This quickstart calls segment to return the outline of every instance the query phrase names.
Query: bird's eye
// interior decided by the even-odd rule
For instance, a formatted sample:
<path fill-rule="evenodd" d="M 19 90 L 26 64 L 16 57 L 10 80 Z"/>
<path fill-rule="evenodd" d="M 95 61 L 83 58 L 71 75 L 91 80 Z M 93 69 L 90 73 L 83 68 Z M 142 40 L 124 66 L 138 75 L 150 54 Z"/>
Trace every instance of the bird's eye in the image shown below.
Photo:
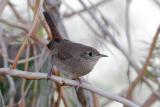
<path fill-rule="evenodd" d="M 93 53 L 92 52 L 88 52 L 89 57 L 90 56 L 93 56 Z"/>

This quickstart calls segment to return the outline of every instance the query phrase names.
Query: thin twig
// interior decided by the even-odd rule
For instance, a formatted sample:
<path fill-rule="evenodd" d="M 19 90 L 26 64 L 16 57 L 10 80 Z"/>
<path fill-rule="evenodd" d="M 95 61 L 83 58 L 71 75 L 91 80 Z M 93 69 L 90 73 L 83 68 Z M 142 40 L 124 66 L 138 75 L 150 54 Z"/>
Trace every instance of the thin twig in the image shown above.
<path fill-rule="evenodd" d="M 38 81 L 34 81 L 30 82 L 31 85 L 29 86 L 28 84 L 28 88 L 31 87 L 31 86 L 34 82 L 33 91 L 33 93 L 36 93 L 38 89 Z M 34 60 L 34 68 L 35 72 L 39 72 L 40 69 L 38 69 L 38 59 Z M 36 55 L 38 54 L 36 45 L 35 44 L 33 45 L 32 46 L 34 56 L 38 56 Z M 33 96 L 32 100 L 33 98 L 32 107 L 36 106 L 37 98 L 38 97 L 34 96 Z M 28 94 L 28 91 L 27 92 Z"/>
<path fill-rule="evenodd" d="M 14 103 L 14 99 L 16 91 L 14 81 L 12 77 L 8 75 L 6 75 L 6 77 L 8 81 L 10 87 L 9 92 L 10 97 L 9 102 L 9 107 L 12 107 Z M 3 52 L 3 65 L 4 67 L 8 67 L 8 63 L 7 58 L 8 60 L 8 54 L 6 45 L 3 40 L 2 35 L 3 35 L 3 31 L 4 30 L 0 29 L 0 34 L 1 32 L 0 37 L 0 44 L 2 48 Z"/>
<path fill-rule="evenodd" d="M 9 92 L 10 98 L 9 103 L 9 107 L 13 107 L 14 103 L 14 101 L 16 90 L 14 81 L 12 77 L 7 75 L 5 76 L 7 77 L 10 87 Z"/>
<path fill-rule="evenodd" d="M 75 89 L 77 96 L 78 100 L 80 103 L 82 107 L 87 107 L 87 102 L 88 104 L 86 97 L 86 95 L 83 88 L 79 87 L 77 88 L 75 88 Z"/>
<path fill-rule="evenodd" d="M 23 25 L 25 24 L 18 23 L 14 23 L 7 20 L 1 17 L 0 18 L 0 22 L 3 23 L 4 23 L 10 26 L 20 29 L 25 30 L 23 31 L 28 32 L 28 28 L 25 26 Z"/>
<path fill-rule="evenodd" d="M 132 45 L 131 41 L 132 43 L 131 39 L 130 28 L 130 8 L 131 0 L 126 0 L 125 13 L 125 31 L 127 39 L 128 45 L 128 52 L 131 56 L 132 54 Z M 127 75 L 129 84 L 130 82 L 130 71 L 131 73 L 130 67 L 130 63 L 128 63 L 128 68 Z"/>
<path fill-rule="evenodd" d="M 55 103 L 55 107 L 59 107 L 61 98 L 61 94 L 62 88 L 59 83 L 55 82 L 56 86 L 56 88 L 58 95 L 57 99 Z M 58 70 L 53 68 L 54 69 L 50 69 L 53 70 L 53 75 L 60 76 L 60 75 Z M 52 64 L 52 66 L 53 66 L 53 65 Z"/>
<path fill-rule="evenodd" d="M 8 3 L 8 0 L 1 0 L 0 3 L 0 17 L 3 12 L 5 8 Z"/>
<path fill-rule="evenodd" d="M 79 17 L 83 20 L 88 27 L 89 29 L 90 27 L 90 30 L 94 33 L 95 33 L 96 36 L 102 37 L 102 35 L 97 32 L 95 28 L 91 25 L 89 21 L 87 21 L 87 19 L 82 15 L 78 13 Z M 73 8 L 70 6 L 64 1 L 65 6 L 71 10 L 71 11 L 75 12 Z"/>
<path fill-rule="evenodd" d="M 29 56 L 28 61 L 32 61 L 37 59 L 41 56 L 39 55 L 31 57 L 30 58 Z M 22 59 L 18 61 L 17 64 L 20 64 L 25 63 L 25 59 Z M 11 59 L 8 59 L 8 62 L 13 63 L 15 62 Z"/>
<path fill-rule="evenodd" d="M 99 14 L 101 18 L 105 24 L 107 28 L 106 29 L 112 28 L 113 30 L 114 28 L 114 32 L 116 32 L 119 36 L 120 34 L 116 29 L 113 24 L 113 23 L 110 22 L 108 18 L 107 20 L 106 18 L 98 8 L 93 4 L 91 0 L 88 0 L 88 1 L 95 11 L 95 12 L 99 13 Z"/>
<path fill-rule="evenodd" d="M 48 25 L 46 21 L 44 21 L 41 19 L 42 24 L 45 30 L 46 31 L 48 36 L 48 40 L 51 40 L 52 39 L 52 35 Z"/>
<path fill-rule="evenodd" d="M 0 106 L 5 107 L 4 99 L 3 98 L 1 90 L 0 91 L 0 103 L 1 101 Z"/>
<path fill-rule="evenodd" d="M 99 97 L 94 93 L 92 93 L 93 99 L 93 101 L 94 105 L 93 103 L 94 107 L 100 107 L 100 105 L 97 97 Z"/>
<path fill-rule="evenodd" d="M 24 93 L 25 89 L 26 79 L 23 79 L 21 87 L 21 98 L 19 102 L 20 107 L 25 107 L 25 103 L 24 100 L 25 102 L 25 97 Z M 28 45 L 26 51 L 25 65 L 24 70 L 27 71 L 28 71 L 29 61 L 28 60 L 30 52 L 30 45 Z"/>
<path fill-rule="evenodd" d="M 8 0 L 8 4 L 14 13 L 18 20 L 20 20 L 24 22 L 26 21 L 24 19 L 21 15 L 16 9 L 14 5 L 14 4 L 11 3 L 10 0 Z"/>
<path fill-rule="evenodd" d="M 115 37 L 111 35 L 109 31 L 108 32 L 99 20 L 98 20 L 94 13 L 91 12 L 93 11 L 88 10 L 88 12 L 93 19 L 97 24 L 100 29 L 105 36 L 109 36 L 114 45 L 118 48 L 116 49 L 119 49 L 124 55 L 128 60 L 129 62 L 133 67 L 136 71 L 139 71 L 140 67 L 139 66 L 133 58 L 133 57 L 130 56 L 127 52 L 122 46 L 115 38 Z M 86 8 L 87 8 L 87 7 L 83 1 L 81 0 L 79 0 L 83 7 Z"/>
<path fill-rule="evenodd" d="M 105 26 L 101 25 L 103 24 L 101 23 L 100 22 L 95 15 L 91 10 L 87 10 L 87 7 L 85 3 L 83 2 L 85 1 L 80 0 L 79 1 L 84 8 L 85 9 L 86 9 L 89 14 L 93 19 L 95 21 L 99 28 L 102 32 L 103 34 L 104 32 L 105 36 L 107 35 L 111 35 L 109 31 L 103 27 Z"/>
<path fill-rule="evenodd" d="M 28 61 L 30 54 L 30 43 L 27 47 L 26 52 L 26 57 L 24 70 L 27 71 L 28 71 L 29 63 L 29 59 Z"/>
<path fill-rule="evenodd" d="M 153 93 L 156 95 L 159 100 L 160 100 L 160 93 L 157 93 L 157 92 L 154 88 L 149 82 L 150 81 L 145 80 L 145 83 L 149 88 L 152 92 Z"/>
<path fill-rule="evenodd" d="M 86 12 L 86 10 L 91 10 L 95 7 L 98 7 L 105 4 L 107 2 L 111 2 L 113 0 L 103 0 L 95 4 L 92 4 L 94 5 L 86 8 L 88 9 L 82 9 L 77 11 L 73 11 L 70 13 L 66 13 L 63 15 L 65 18 L 69 18 L 73 16 L 78 14 L 78 15 L 84 12 Z M 65 2 L 64 0 L 63 2 Z"/>
<path fill-rule="evenodd" d="M 153 92 L 142 105 L 142 107 L 151 107 L 152 104 L 158 99 L 157 95 Z M 159 89 L 155 92 L 160 93 L 160 89 Z"/>
<path fill-rule="evenodd" d="M 96 17 L 93 12 L 92 14 L 92 12 L 93 11 L 88 10 L 88 12 L 90 15 L 90 17 L 91 15 L 94 21 L 95 19 L 95 21 L 99 27 L 102 32 L 102 34 L 103 32 L 105 36 L 109 36 L 114 45 L 118 48 L 116 49 L 119 49 L 124 55 L 128 60 L 131 66 L 138 72 L 140 68 L 138 64 L 136 62 L 134 58 L 133 60 L 133 56 L 132 58 L 128 53 L 122 46 L 115 38 L 115 37 L 111 35 L 109 31 L 107 31 Z M 82 4 L 84 8 L 88 8 L 87 7 L 82 0 L 79 0 L 81 4 Z"/>
<path fill-rule="evenodd" d="M 57 88 L 58 96 L 56 103 L 55 101 L 55 106 L 58 107 L 59 107 L 60 103 L 61 98 L 62 99 L 65 107 L 69 107 L 68 103 L 67 102 L 66 98 L 64 94 L 64 88 L 60 86 L 60 84 L 56 82 L 55 83 Z M 56 69 L 53 69 L 53 74 L 57 76 L 60 76 L 60 72 Z"/>
<path fill-rule="evenodd" d="M 126 93 L 127 87 L 123 89 L 116 95 L 118 95 L 124 97 L 125 93 Z M 112 100 L 108 100 L 102 104 L 101 107 L 105 107 L 114 101 Z"/>
<path fill-rule="evenodd" d="M 67 98 L 64 92 L 64 88 L 62 86 L 61 91 L 61 96 L 65 107 L 69 107 L 69 104 L 67 102 Z"/>
<path fill-rule="evenodd" d="M 131 83 L 129 86 L 127 94 L 127 98 L 130 99 L 131 99 L 132 93 L 134 89 L 139 82 L 145 74 L 147 72 L 147 68 L 150 62 L 150 60 L 152 56 L 153 51 L 155 47 L 156 43 L 158 39 L 157 39 L 159 35 L 160 31 L 160 27 L 158 27 L 158 28 L 152 42 L 150 47 L 149 52 L 147 56 L 146 60 L 143 67 L 139 72 L 138 75 L 134 81 L 132 82 Z"/>
<path fill-rule="evenodd" d="M 131 0 L 126 0 L 126 4 L 125 13 L 125 21 L 126 19 L 125 26 L 125 30 L 128 44 L 128 48 L 130 55 L 132 52 L 132 45 L 131 41 L 130 28 L 130 8 Z"/>
<path fill-rule="evenodd" d="M 40 10 L 42 6 L 43 2 L 43 0 L 41 0 L 41 1 L 38 8 L 35 16 L 34 21 L 31 27 L 31 28 L 28 33 L 27 37 L 33 36 L 32 35 L 37 27 L 36 27 L 38 23 L 38 19 L 40 15 Z M 12 67 L 14 70 L 16 68 L 18 60 L 20 56 L 24 50 L 26 45 L 27 45 L 28 38 L 26 38 L 23 43 L 20 49 L 17 54 L 13 64 Z"/>
<path fill-rule="evenodd" d="M 14 69 L 16 68 L 20 55 L 21 55 L 25 48 L 27 43 L 28 43 L 28 37 L 26 37 L 24 41 L 23 42 L 23 43 L 20 48 L 14 60 L 14 62 L 11 68 Z"/>
<path fill-rule="evenodd" d="M 1 22 L 13 27 L 24 30 L 27 34 L 29 31 L 29 27 L 23 24 L 19 23 L 14 23 L 9 21 L 5 19 L 0 17 L 0 22 Z M 35 39 L 35 42 L 37 42 L 44 46 L 46 46 L 47 42 L 44 40 L 40 38 L 38 38 L 37 39 L 36 34 L 32 33 L 31 37 L 34 41 Z M 38 27 L 37 24 L 36 27 Z M 32 37 L 32 35 L 33 35 L 33 36 Z"/>
<path fill-rule="evenodd" d="M 153 1 L 160 9 L 160 4 L 159 0 L 153 0 Z"/>

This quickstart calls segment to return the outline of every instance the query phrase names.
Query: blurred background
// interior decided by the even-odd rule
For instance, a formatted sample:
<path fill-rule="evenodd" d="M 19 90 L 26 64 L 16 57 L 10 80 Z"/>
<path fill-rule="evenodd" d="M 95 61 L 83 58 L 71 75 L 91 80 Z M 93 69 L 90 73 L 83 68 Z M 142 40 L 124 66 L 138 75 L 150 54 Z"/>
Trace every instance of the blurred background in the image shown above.
<path fill-rule="evenodd" d="M 59 30 L 63 37 L 72 41 L 84 44 L 96 48 L 102 53 L 110 56 L 106 58 L 101 58 L 94 68 L 93 71 L 84 77 L 88 81 L 98 87 L 127 98 L 144 107 L 159 107 L 160 105 L 160 59 L 160 38 L 157 32 L 159 32 L 160 16 L 160 0 L 61 0 L 45 0 L 45 9 L 49 11 L 54 17 Z M 48 72 L 49 68 L 50 58 L 46 52 L 46 48 L 45 46 L 51 38 L 50 34 L 42 12 L 44 11 L 43 4 L 42 6 L 43 1 L 29 0 L 0 0 L 0 68 L 9 67 L 13 64 L 17 54 L 20 55 L 17 64 L 16 69 L 34 72 Z M 27 80 L 16 77 L 4 76 L 0 75 L 0 107 L 13 107 L 12 104 L 16 107 L 51 107 L 56 107 L 55 103 L 58 96 L 57 88 L 55 84 L 50 81 L 42 80 Z M 81 104 L 75 98 L 74 90 L 70 87 L 66 87 L 63 91 L 65 97 L 66 97 L 69 107 L 81 107 Z M 98 106 L 93 105 L 89 107 L 122 107 L 123 105 L 117 102 L 98 96 L 97 95 Z M 62 99 L 57 106 L 61 107 L 66 107 Z"/>

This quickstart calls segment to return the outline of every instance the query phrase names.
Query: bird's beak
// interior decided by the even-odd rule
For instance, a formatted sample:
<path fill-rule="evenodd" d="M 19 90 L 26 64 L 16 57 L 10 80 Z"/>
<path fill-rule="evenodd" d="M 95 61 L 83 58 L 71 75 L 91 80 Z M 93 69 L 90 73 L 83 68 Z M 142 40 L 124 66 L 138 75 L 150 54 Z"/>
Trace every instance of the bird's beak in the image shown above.
<path fill-rule="evenodd" d="M 108 57 L 108 56 L 103 54 L 99 54 L 100 57 Z"/>

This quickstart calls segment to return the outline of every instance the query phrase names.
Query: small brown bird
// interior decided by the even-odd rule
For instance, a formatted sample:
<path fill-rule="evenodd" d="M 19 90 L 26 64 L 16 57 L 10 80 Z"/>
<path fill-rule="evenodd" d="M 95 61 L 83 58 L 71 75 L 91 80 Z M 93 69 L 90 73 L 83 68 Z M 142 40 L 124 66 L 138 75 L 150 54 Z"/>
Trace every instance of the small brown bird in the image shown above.
<path fill-rule="evenodd" d="M 75 43 L 68 40 L 62 39 L 56 39 L 51 41 L 50 41 L 48 45 L 47 46 L 51 51 L 52 58 L 53 64 L 54 65 L 66 76 L 71 79 L 76 79 L 89 73 L 94 67 L 98 60 L 102 57 L 107 57 L 107 55 L 100 54 L 96 49 L 79 43 Z M 51 76 L 51 73 L 50 74 Z"/>
<path fill-rule="evenodd" d="M 87 74 L 93 69 L 98 60 L 102 57 L 107 57 L 107 55 L 100 54 L 96 49 L 82 44 L 72 42 L 68 40 L 62 39 L 62 37 L 58 31 L 52 18 L 48 12 L 43 12 L 45 18 L 49 27 L 54 40 L 50 41 L 48 45 L 47 46 L 51 51 L 52 59 L 51 59 L 53 64 L 51 65 L 55 65 L 63 74 L 71 79 L 78 79 L 78 78 Z M 48 75 L 49 78 L 52 74 L 52 69 Z"/>

